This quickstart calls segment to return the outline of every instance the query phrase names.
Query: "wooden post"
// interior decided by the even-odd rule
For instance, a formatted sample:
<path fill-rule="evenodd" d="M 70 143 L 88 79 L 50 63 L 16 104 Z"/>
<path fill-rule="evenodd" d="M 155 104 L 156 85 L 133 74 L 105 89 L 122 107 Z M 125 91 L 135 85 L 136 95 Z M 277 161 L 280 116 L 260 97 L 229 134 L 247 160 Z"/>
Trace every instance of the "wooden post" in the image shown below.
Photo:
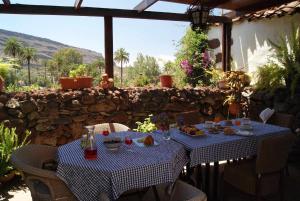
<path fill-rule="evenodd" d="M 104 28 L 105 34 L 104 32 L 105 38 L 104 45 L 105 43 L 105 73 L 107 73 L 109 78 L 113 78 L 114 77 L 113 62 L 113 18 L 110 16 L 105 16 L 104 19 Z"/>
<path fill-rule="evenodd" d="M 223 23 L 222 30 L 222 67 L 223 71 L 230 71 L 231 69 L 231 35 L 232 23 Z"/>
<path fill-rule="evenodd" d="M 227 23 L 226 38 L 226 50 L 227 48 L 226 53 L 226 71 L 230 71 L 231 69 L 231 44 L 232 40 L 231 39 L 232 23 Z"/>
<path fill-rule="evenodd" d="M 227 48 L 226 47 L 226 35 L 227 25 L 228 24 L 224 23 L 222 25 L 222 68 L 225 73 L 226 69 L 226 57 L 227 53 L 226 52 Z"/>

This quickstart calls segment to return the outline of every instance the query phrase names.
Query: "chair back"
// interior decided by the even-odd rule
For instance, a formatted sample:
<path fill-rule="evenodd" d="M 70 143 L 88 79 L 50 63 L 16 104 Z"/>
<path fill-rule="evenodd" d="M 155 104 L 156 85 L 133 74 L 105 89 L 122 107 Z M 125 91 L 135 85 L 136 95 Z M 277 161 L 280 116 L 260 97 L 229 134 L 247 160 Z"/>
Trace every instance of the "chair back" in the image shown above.
<path fill-rule="evenodd" d="M 170 201 L 207 201 L 207 197 L 205 193 L 195 187 L 188 184 L 182 181 L 178 180 L 177 180 L 174 186 L 170 199 Z"/>
<path fill-rule="evenodd" d="M 270 118 L 269 122 L 272 124 L 278 125 L 278 126 L 290 128 L 292 129 L 294 121 L 294 119 L 295 119 L 293 115 L 289 114 L 281 113 L 276 113 Z"/>
<path fill-rule="evenodd" d="M 125 125 L 118 123 L 103 123 L 101 124 L 96 124 L 95 126 L 95 130 L 94 128 L 95 133 L 102 133 L 102 131 L 108 129 L 108 130 L 110 133 L 113 132 L 121 132 L 130 130 L 130 128 Z"/>
<path fill-rule="evenodd" d="M 193 110 L 195 111 L 191 111 L 179 113 L 178 112 L 175 116 L 175 121 L 176 119 L 176 122 L 179 117 L 183 117 L 183 121 L 185 122 L 182 122 L 186 125 L 190 125 L 202 123 L 204 120 L 203 115 L 202 117 L 198 110 Z"/>
<path fill-rule="evenodd" d="M 24 146 L 16 150 L 12 153 L 11 160 L 12 164 L 18 169 L 25 173 L 26 173 L 37 176 L 48 177 L 56 179 L 57 178 L 55 174 L 55 172 L 44 169 L 42 169 L 43 163 L 47 161 L 54 160 L 56 157 L 57 152 L 57 148 L 45 145 L 38 145 L 30 144 L 25 146 Z"/>
<path fill-rule="evenodd" d="M 259 174 L 265 174 L 278 172 L 282 170 L 286 165 L 287 160 L 289 151 L 294 142 L 295 138 L 294 134 L 290 133 L 291 134 L 285 134 L 278 136 L 267 137 L 267 138 L 261 140 L 258 146 L 258 150 L 256 162 L 256 173 Z"/>
<path fill-rule="evenodd" d="M 43 169 L 44 162 L 48 162 L 56 159 L 57 149 L 58 148 L 44 145 L 37 145 L 31 144 L 22 147 L 16 150 L 12 154 L 11 159 L 11 163 L 18 169 L 24 173 L 24 179 L 26 184 L 30 190 L 31 194 L 33 200 L 52 200 L 69 201 L 73 201 L 77 200 L 69 189 L 65 184 L 65 183 L 58 178 L 55 171 Z"/>

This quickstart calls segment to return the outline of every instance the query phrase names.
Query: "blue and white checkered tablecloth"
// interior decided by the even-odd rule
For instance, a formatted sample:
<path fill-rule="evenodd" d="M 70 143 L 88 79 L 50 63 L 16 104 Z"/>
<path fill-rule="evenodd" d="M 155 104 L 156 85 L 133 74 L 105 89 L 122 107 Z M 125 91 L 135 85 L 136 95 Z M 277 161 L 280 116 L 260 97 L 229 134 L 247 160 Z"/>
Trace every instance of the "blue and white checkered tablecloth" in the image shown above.
<path fill-rule="evenodd" d="M 79 140 L 69 143 L 58 148 L 58 166 L 57 175 L 61 178 L 80 201 L 98 201 L 100 193 L 106 193 L 112 200 L 116 199 L 123 193 L 132 189 L 147 187 L 163 183 L 174 182 L 188 161 L 188 157 L 184 148 L 181 144 L 171 140 L 167 141 L 163 140 L 161 135 L 157 134 L 153 134 L 155 140 L 159 142 L 159 146 L 143 147 L 139 147 L 133 144 L 131 146 L 132 151 L 128 151 L 128 147 L 124 143 L 118 151 L 110 151 L 105 148 L 102 142 L 104 137 L 101 135 L 96 135 L 96 139 L 98 152 L 98 156 L 97 160 L 91 161 L 84 159 L 84 151 L 81 149 Z M 146 134 L 131 132 L 130 133 L 133 138 L 143 137 Z M 110 136 L 117 135 L 125 137 L 126 133 L 120 133 L 116 134 L 110 134 Z"/>
<path fill-rule="evenodd" d="M 257 145 L 260 139 L 268 136 L 275 135 L 290 133 L 290 129 L 268 124 L 261 123 L 252 121 L 253 130 L 254 136 L 243 136 L 233 135 L 229 136 L 222 133 L 218 134 L 209 134 L 206 130 L 206 136 L 190 137 L 178 131 L 180 130 L 173 130 L 171 135 L 172 139 L 184 145 L 186 149 L 190 152 L 190 166 L 193 167 L 198 165 L 202 163 L 206 163 L 225 160 L 240 158 L 255 155 L 257 150 Z M 203 129 L 203 123 L 196 126 L 201 129 Z M 239 129 L 238 128 L 234 126 L 235 129 Z"/>

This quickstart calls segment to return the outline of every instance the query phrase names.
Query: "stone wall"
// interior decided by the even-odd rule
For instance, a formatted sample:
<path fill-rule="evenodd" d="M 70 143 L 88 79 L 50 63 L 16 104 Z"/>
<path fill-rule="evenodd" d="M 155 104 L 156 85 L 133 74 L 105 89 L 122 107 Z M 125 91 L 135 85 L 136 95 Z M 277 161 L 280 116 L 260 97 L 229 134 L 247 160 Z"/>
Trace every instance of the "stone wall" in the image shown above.
<path fill-rule="evenodd" d="M 28 92 L 12 93 L 8 94 L 4 93 L 0 94 L 0 121 L 4 121 L 7 126 L 17 127 L 17 132 L 21 135 L 26 128 L 32 132 L 31 139 L 33 143 L 53 145 L 60 145 L 81 137 L 83 130 L 83 126 L 106 122 L 117 122 L 125 124 L 132 128 L 135 127 L 135 121 L 141 121 L 150 114 L 156 114 L 162 112 L 166 112 L 171 115 L 180 112 L 194 110 L 198 110 L 204 119 L 211 119 L 217 113 L 226 114 L 226 109 L 223 105 L 224 98 L 226 97 L 226 91 L 221 91 L 218 89 L 207 88 L 189 89 L 181 89 L 137 88 L 106 90 L 99 88 L 92 88 L 79 91 L 72 91 L 48 90 Z"/>

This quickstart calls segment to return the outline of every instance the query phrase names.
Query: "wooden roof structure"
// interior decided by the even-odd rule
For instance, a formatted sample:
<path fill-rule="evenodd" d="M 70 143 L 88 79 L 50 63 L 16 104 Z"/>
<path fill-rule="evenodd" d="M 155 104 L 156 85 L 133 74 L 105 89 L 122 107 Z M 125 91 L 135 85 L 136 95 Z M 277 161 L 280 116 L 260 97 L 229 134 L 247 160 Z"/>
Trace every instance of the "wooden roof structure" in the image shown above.
<path fill-rule="evenodd" d="M 190 20 L 187 13 L 156 12 L 152 11 L 145 11 L 150 7 L 159 1 L 163 1 L 173 3 L 185 4 L 188 8 L 189 5 L 197 3 L 197 0 L 140 0 L 140 3 L 130 10 L 126 9 L 114 9 L 104 8 L 82 7 L 83 0 L 74 0 L 74 5 L 72 6 L 35 5 L 13 4 L 13 0 L 0 0 L 0 14 L 18 14 L 41 15 L 58 15 L 83 16 L 104 17 L 104 30 L 105 34 L 104 38 L 105 50 L 105 70 L 109 77 L 113 77 L 113 17 L 122 18 L 151 19 L 154 20 L 189 21 Z M 232 10 L 232 18 L 247 14 L 248 13 L 259 11 L 286 3 L 292 2 L 294 0 L 203 0 L 200 2 L 212 8 L 219 8 Z M 210 23 L 214 23 L 218 22 L 223 24 L 223 39 L 222 43 L 223 51 L 222 57 L 223 67 L 224 70 L 230 70 L 230 65 L 231 27 L 232 19 L 225 16 L 211 16 L 207 19 Z"/>

